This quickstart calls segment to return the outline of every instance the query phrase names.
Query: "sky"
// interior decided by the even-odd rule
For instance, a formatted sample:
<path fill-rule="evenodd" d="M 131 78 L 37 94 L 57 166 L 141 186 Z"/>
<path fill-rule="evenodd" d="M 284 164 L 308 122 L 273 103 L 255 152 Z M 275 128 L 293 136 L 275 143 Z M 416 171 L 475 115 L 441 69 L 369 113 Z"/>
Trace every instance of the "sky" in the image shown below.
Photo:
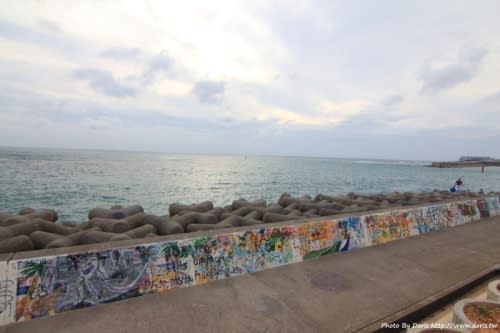
<path fill-rule="evenodd" d="M 0 146 L 72 148 L 226 154 L 250 154 L 427 160 L 455 160 L 464 155 L 500 156 L 500 1 L 356 1 L 259 1 L 163 1 L 25 1 L 3 1 L 0 10 Z"/>

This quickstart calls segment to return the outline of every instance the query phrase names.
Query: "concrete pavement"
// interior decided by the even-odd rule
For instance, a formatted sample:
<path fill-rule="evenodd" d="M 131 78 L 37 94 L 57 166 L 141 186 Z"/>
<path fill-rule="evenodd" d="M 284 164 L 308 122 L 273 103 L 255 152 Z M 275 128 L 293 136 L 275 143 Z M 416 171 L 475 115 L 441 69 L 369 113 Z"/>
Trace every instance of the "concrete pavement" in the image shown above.
<path fill-rule="evenodd" d="M 95 333 L 100 332 L 371 332 L 381 328 L 381 322 L 390 322 L 407 315 L 460 288 L 499 267 L 500 261 L 500 217 L 492 217 L 468 224 L 375 246 L 319 258 L 319 259 L 210 283 L 200 286 L 185 288 L 64 313 L 54 316 L 0 327 L 0 333 L 47 332 Z"/>

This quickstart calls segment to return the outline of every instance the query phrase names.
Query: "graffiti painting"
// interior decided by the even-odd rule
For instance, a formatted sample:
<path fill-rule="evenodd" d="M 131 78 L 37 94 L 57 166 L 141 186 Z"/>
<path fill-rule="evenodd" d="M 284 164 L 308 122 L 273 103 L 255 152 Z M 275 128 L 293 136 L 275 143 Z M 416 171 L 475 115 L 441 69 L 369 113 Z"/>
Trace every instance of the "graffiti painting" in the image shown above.
<path fill-rule="evenodd" d="M 189 274 L 191 253 L 169 251 L 170 248 L 183 248 L 176 243 L 167 243 L 163 245 L 140 246 L 133 248 L 125 248 L 80 255 L 72 255 L 19 261 L 18 266 L 16 320 L 37 318 L 76 308 L 80 308 L 145 294 L 150 292 L 161 291 L 192 284 L 191 274 Z"/>
<path fill-rule="evenodd" d="M 476 205 L 476 201 L 467 201 L 469 202 L 464 202 L 452 204 L 458 209 L 458 213 L 463 217 L 464 223 L 467 223 L 475 221 L 479 219 L 480 215 Z"/>
<path fill-rule="evenodd" d="M 486 197 L 484 200 L 485 203 L 487 208 L 490 215 L 491 216 L 495 216 L 499 214 L 500 214 L 500 206 L 499 201 L 500 203 L 500 197 Z"/>
<path fill-rule="evenodd" d="M 481 218 L 490 216 L 490 213 L 486 203 L 484 199 L 480 199 L 476 201 L 476 205 L 479 212 L 479 214 Z"/>
<path fill-rule="evenodd" d="M 341 218 L 338 222 L 338 229 L 342 236 L 340 237 L 343 244 L 340 245 L 340 250 L 341 252 L 356 248 L 365 247 L 365 238 L 366 230 L 360 216 L 353 216 L 349 217 Z"/>

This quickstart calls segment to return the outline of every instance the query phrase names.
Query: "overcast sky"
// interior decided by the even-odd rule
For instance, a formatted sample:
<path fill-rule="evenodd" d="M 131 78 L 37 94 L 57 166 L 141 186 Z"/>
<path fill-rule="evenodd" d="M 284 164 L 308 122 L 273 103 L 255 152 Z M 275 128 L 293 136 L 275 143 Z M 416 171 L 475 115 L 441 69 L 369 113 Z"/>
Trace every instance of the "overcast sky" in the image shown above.
<path fill-rule="evenodd" d="M 74 1 L 27 1 L 3 1 L 0 9 L 0 145 L 12 146 L 107 149 L 205 153 L 257 154 L 384 158 L 426 160 L 455 160 L 463 154 L 500 156 L 500 1 L 256 1 Z"/>

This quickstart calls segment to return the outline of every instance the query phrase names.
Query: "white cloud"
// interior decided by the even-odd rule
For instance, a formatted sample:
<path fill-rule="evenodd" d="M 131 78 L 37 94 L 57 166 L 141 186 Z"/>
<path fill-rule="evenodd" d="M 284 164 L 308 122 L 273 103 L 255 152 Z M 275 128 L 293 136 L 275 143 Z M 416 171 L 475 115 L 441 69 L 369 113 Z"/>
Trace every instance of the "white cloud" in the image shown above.
<path fill-rule="evenodd" d="M 192 90 L 192 84 L 185 83 L 180 81 L 165 79 L 167 80 L 160 80 L 155 82 L 150 89 L 153 94 L 158 95 L 165 96 L 188 97 Z"/>
<path fill-rule="evenodd" d="M 80 123 L 83 127 L 92 130 L 104 130 L 116 128 L 120 128 L 122 126 L 121 121 L 118 117 L 102 116 L 98 116 L 93 118 L 89 117 L 83 118 Z"/>
<path fill-rule="evenodd" d="M 196 83 L 193 88 L 193 93 L 197 98 L 200 103 L 207 104 L 220 104 L 222 101 L 225 89 L 224 82 L 218 81 L 203 80 Z"/>
<path fill-rule="evenodd" d="M 319 104 L 320 109 L 322 114 L 329 123 L 336 124 L 353 116 L 359 113 L 369 105 L 369 103 L 365 101 L 359 100 L 353 100 L 338 102 L 333 102 L 329 100 L 322 100 Z"/>
<path fill-rule="evenodd" d="M 131 97 L 137 95 L 138 91 L 132 87 L 120 82 L 115 78 L 111 72 L 102 70 L 89 68 L 90 69 L 79 69 L 72 72 L 72 76 L 76 79 L 87 81 L 88 85 L 94 90 L 109 96 L 118 97 L 116 98 Z"/>
<path fill-rule="evenodd" d="M 443 90 L 450 89 L 464 82 L 470 81 L 478 74 L 481 63 L 487 52 L 483 47 L 478 49 L 463 49 L 459 54 L 457 61 L 452 63 L 436 68 L 431 64 L 426 64 L 421 73 L 421 79 L 423 82 L 422 91 L 425 93 L 437 93 Z"/>
<path fill-rule="evenodd" d="M 440 133 L 457 128 L 470 137 L 478 136 L 484 127 L 493 134 L 500 115 L 496 100 L 500 70 L 500 24 L 495 14 L 500 9 L 494 1 L 480 7 L 467 3 L 391 3 L 363 4 L 364 12 L 357 2 L 327 2 L 298 0 L 281 4 L 265 1 L 124 1 L 118 2 L 89 1 L 81 2 L 29 1 L 9 2 L 0 7 L 0 60 L 1 118 L 21 127 L 40 118 L 51 119 L 52 129 L 57 132 L 57 124 L 80 126 L 85 130 L 59 131 L 73 138 L 67 141 L 87 145 L 85 134 L 92 128 L 94 135 L 117 123 L 121 126 L 136 124 L 134 135 L 149 135 L 146 124 L 178 127 L 175 132 L 179 139 L 193 137 L 193 131 L 218 130 L 232 139 L 217 137 L 217 148 L 232 140 L 246 142 L 235 128 L 251 128 L 248 133 L 259 133 L 260 138 L 271 138 L 255 149 L 269 152 L 281 145 L 277 137 L 290 137 L 302 131 L 342 133 L 342 137 L 356 141 L 356 135 L 377 134 L 382 142 L 389 134 L 420 133 L 430 130 Z M 16 140 L 12 132 L 4 132 L 2 139 Z M 283 150 L 303 149 L 295 144 Z M 203 144 L 208 147 L 211 140 L 208 136 Z M 37 115 L 31 109 L 41 109 Z M 421 145 L 423 152 L 429 145 Z"/>

